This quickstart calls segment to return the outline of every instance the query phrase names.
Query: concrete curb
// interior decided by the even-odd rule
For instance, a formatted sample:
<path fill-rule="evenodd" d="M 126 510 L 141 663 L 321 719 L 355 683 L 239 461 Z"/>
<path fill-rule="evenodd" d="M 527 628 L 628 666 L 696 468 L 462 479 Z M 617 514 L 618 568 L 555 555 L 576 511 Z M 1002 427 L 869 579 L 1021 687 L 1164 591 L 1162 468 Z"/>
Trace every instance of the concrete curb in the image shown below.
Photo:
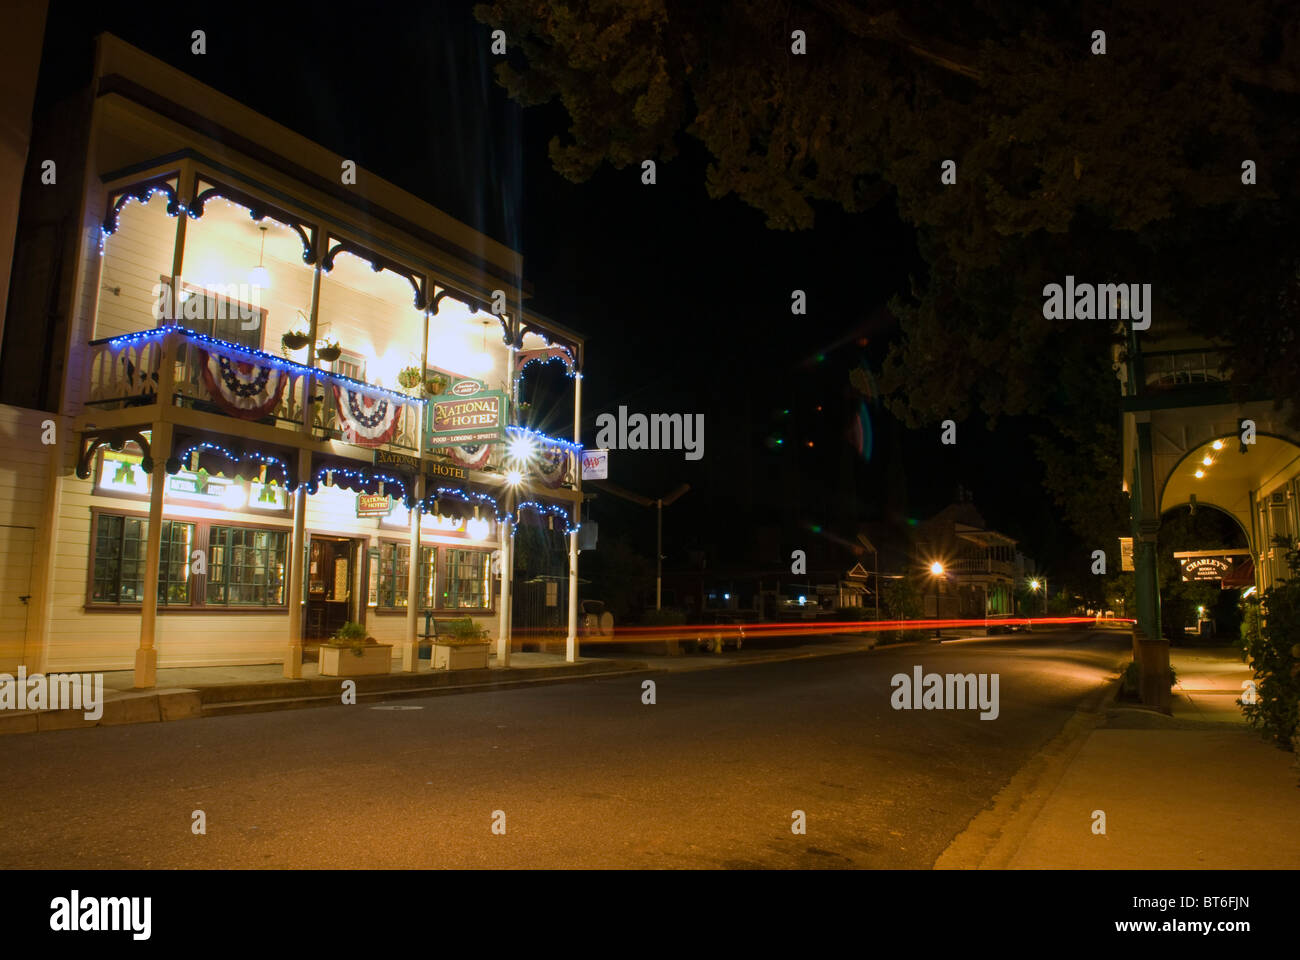
<path fill-rule="evenodd" d="M 444 684 L 439 686 L 363 692 L 358 688 L 357 703 L 421 698 L 565 683 L 589 679 L 619 678 L 654 673 L 650 667 L 638 667 L 630 669 L 591 671 L 569 675 L 511 679 L 471 683 Z M 339 689 L 335 689 L 331 694 L 319 696 L 243 701 L 225 701 L 203 706 L 201 716 L 206 717 L 230 716 L 273 711 L 342 705 Z"/>
<path fill-rule="evenodd" d="M 1095 729 L 1103 723 L 1122 686 L 1124 658 L 1116 662 L 1117 676 L 1099 687 L 1097 692 L 1069 718 L 1060 732 L 1031 757 L 993 799 L 990 807 L 978 814 L 964 830 L 955 837 L 933 865 L 933 869 L 1005 869 L 1020 848 L 1035 821 L 1072 762 Z"/>
<path fill-rule="evenodd" d="M 0 735 L 167 721 L 339 705 L 342 680 L 355 679 L 357 702 L 447 695 L 570 682 L 593 678 L 625 677 L 653 672 L 643 662 L 621 663 L 599 661 L 567 667 L 525 668 L 522 672 L 542 675 L 489 679 L 496 669 L 371 677 L 320 679 L 132 692 L 104 701 L 101 717 L 88 721 L 80 710 L 0 712 Z"/>

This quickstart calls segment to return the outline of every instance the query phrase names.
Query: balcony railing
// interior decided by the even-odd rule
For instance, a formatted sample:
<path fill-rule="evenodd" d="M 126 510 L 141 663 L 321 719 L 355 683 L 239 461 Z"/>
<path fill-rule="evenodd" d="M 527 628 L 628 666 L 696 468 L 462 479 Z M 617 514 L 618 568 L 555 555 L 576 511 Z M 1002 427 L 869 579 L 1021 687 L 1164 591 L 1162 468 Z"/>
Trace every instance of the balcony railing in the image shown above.
<path fill-rule="evenodd" d="M 166 355 L 174 357 L 168 397 L 162 402 L 295 431 L 302 429 L 304 402 L 310 405 L 309 427 L 312 437 L 337 440 L 365 447 L 416 453 L 424 423 L 424 400 L 325 371 L 310 368 L 262 351 L 219 340 L 177 327 L 163 327 L 91 342 L 87 406 L 112 409 L 154 404 L 164 386 L 160 375 Z M 457 447 L 454 452 L 456 462 L 471 469 L 503 473 L 514 468 L 543 488 L 576 487 L 581 465 L 581 447 L 516 425 L 507 427 L 508 442 Z"/>
<path fill-rule="evenodd" d="M 327 371 L 307 367 L 264 352 L 175 327 L 165 327 L 91 342 L 88 406 L 111 408 L 157 403 L 164 355 L 174 356 L 169 403 L 296 431 L 303 421 L 303 402 L 311 404 L 309 426 L 313 436 L 339 440 L 370 448 L 383 447 L 415 452 L 422 427 L 424 401 Z"/>
<path fill-rule="evenodd" d="M 1185 386 L 1224 382 L 1230 379 L 1230 374 L 1222 368 L 1226 356 L 1222 351 L 1211 349 L 1143 353 L 1142 359 L 1146 386 L 1158 390 Z"/>
<path fill-rule="evenodd" d="M 949 571 L 956 575 L 1001 575 L 1009 578 L 1014 576 L 1014 564 L 1008 561 L 985 558 L 974 558 L 964 557 L 955 559 L 948 567 Z"/>

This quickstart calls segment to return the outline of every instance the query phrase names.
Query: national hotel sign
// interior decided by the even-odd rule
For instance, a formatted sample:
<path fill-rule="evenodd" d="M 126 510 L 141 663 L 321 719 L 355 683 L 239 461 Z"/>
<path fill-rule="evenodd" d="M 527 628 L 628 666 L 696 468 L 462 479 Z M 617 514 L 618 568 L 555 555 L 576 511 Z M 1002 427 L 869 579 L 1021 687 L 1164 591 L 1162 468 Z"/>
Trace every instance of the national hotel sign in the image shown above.
<path fill-rule="evenodd" d="M 505 393 L 500 391 L 480 391 L 467 397 L 453 396 L 431 402 L 428 406 L 428 437 L 430 446 L 437 446 L 504 442 L 508 403 Z"/>

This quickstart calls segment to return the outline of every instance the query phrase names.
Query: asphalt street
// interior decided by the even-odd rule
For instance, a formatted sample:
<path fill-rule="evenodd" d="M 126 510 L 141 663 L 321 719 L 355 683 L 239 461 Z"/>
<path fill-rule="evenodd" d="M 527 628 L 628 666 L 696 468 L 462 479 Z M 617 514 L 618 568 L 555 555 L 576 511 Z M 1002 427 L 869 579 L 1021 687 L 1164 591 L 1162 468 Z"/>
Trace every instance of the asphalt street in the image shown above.
<path fill-rule="evenodd" d="M 853 655 L 651 675 L 657 702 L 643 704 L 643 677 L 617 677 L 510 690 L 370 704 L 0 737 L 0 865 L 6 868 L 463 868 L 586 867 L 607 868 L 926 868 L 1023 765 L 1110 676 L 1129 642 L 1127 635 L 1065 631 L 946 643 L 917 642 Z M 890 677 L 919 665 L 927 672 L 999 674 L 999 716 L 981 721 L 978 710 L 894 710 Z M 806 835 L 792 833 L 793 811 L 805 812 Z M 192 831 L 196 811 L 204 812 L 206 834 Z"/>

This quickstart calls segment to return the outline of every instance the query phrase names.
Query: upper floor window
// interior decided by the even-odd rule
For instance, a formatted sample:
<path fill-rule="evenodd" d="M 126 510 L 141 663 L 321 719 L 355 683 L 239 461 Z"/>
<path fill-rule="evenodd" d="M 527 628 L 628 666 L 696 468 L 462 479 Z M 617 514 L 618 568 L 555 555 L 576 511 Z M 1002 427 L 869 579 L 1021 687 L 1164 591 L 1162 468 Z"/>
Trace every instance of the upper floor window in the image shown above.
<path fill-rule="evenodd" d="M 266 315 L 266 310 L 243 299 L 239 290 L 207 289 L 182 281 L 178 297 L 173 295 L 170 278 L 164 276 L 161 280 L 163 288 L 162 317 L 158 320 L 159 326 L 173 321 L 184 327 L 220 340 L 258 350 L 262 349 Z"/>
<path fill-rule="evenodd" d="M 333 364 L 333 372 L 352 379 L 364 382 L 366 366 L 364 357 L 344 350 Z"/>

